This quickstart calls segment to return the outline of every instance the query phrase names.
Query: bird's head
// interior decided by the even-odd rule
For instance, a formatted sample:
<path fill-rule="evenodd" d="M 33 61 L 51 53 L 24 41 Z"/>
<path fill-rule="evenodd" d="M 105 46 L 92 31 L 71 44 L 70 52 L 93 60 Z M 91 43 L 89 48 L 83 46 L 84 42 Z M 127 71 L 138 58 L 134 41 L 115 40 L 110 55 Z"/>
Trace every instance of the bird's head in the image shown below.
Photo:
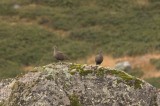
<path fill-rule="evenodd" d="M 56 50 L 57 48 L 56 44 L 55 46 L 54 44 L 53 49 Z"/>
<path fill-rule="evenodd" d="M 101 54 L 102 54 L 102 50 L 99 50 L 98 53 Z"/>

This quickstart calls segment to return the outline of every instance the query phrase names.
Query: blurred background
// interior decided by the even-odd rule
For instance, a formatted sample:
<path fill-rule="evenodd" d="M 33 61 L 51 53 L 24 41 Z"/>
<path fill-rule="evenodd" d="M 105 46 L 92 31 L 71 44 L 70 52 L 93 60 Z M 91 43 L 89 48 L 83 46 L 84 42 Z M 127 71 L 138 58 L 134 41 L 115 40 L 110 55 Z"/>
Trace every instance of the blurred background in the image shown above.
<path fill-rule="evenodd" d="M 45 65 L 54 62 L 53 53 L 53 45 L 57 45 L 59 49 L 65 53 L 70 57 L 70 61 L 85 64 L 94 64 L 94 57 L 99 50 L 103 50 L 104 60 L 102 66 L 120 69 L 125 71 L 130 74 L 143 79 L 147 81 L 157 88 L 160 88 L 160 0 L 83 0 L 13 0 L 0 0 L 0 80 L 6 78 L 11 78 L 31 70 L 36 66 Z"/>

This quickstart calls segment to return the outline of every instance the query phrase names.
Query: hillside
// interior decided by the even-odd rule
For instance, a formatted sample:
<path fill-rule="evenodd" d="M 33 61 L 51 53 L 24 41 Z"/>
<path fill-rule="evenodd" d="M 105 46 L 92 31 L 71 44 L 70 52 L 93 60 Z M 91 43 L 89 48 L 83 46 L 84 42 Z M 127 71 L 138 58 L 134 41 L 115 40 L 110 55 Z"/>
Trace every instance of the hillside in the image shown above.
<path fill-rule="evenodd" d="M 160 0 L 117 0 L 119 1 L 111 0 L 87 0 L 83 1 L 79 0 L 29 0 L 26 1 L 22 0 L 1 0 L 0 3 L 0 79 L 4 78 L 13 77 L 22 72 L 26 66 L 34 66 L 47 64 L 51 62 L 56 61 L 52 57 L 52 46 L 56 45 L 63 51 L 71 57 L 71 61 L 76 61 L 80 59 L 85 59 L 89 56 L 95 54 L 99 49 L 103 50 L 104 54 L 108 54 L 114 57 L 142 55 L 148 53 L 160 53 L 160 32 L 160 10 Z"/>

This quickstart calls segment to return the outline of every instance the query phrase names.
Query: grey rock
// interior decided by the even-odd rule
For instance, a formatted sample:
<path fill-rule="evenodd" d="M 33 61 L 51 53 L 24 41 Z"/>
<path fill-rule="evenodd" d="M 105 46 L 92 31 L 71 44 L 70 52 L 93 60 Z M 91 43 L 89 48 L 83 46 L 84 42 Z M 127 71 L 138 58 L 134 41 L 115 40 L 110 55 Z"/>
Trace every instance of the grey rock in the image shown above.
<path fill-rule="evenodd" d="M 19 9 L 21 6 L 18 4 L 14 4 L 13 7 L 15 9 Z"/>
<path fill-rule="evenodd" d="M 102 67 L 98 67 L 95 65 L 86 65 L 67 63 L 60 64 L 51 64 L 44 66 L 35 68 L 36 71 L 29 72 L 22 76 L 14 79 L 7 79 L 0 82 L 0 104 L 6 106 L 160 106 L 160 92 L 154 87 L 148 83 L 140 79 L 134 77 L 124 72 L 119 70 Z"/>
<path fill-rule="evenodd" d="M 128 72 L 132 69 L 132 68 L 131 64 L 127 61 L 122 61 L 124 62 L 118 62 L 115 66 L 116 69 L 121 70 Z"/>

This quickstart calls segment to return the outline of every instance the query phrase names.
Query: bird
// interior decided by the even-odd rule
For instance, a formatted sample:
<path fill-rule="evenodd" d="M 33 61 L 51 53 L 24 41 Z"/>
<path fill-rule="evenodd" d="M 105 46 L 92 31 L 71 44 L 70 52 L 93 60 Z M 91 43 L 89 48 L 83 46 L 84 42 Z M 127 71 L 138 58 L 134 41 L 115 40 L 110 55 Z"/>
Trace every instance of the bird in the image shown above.
<path fill-rule="evenodd" d="M 53 46 L 54 51 L 53 54 L 54 58 L 59 61 L 68 60 L 67 54 L 66 56 L 63 52 L 57 50 L 57 46 Z"/>
<path fill-rule="evenodd" d="M 103 58 L 102 51 L 99 51 L 97 55 L 96 54 L 95 59 L 96 65 L 100 65 L 103 61 Z"/>

